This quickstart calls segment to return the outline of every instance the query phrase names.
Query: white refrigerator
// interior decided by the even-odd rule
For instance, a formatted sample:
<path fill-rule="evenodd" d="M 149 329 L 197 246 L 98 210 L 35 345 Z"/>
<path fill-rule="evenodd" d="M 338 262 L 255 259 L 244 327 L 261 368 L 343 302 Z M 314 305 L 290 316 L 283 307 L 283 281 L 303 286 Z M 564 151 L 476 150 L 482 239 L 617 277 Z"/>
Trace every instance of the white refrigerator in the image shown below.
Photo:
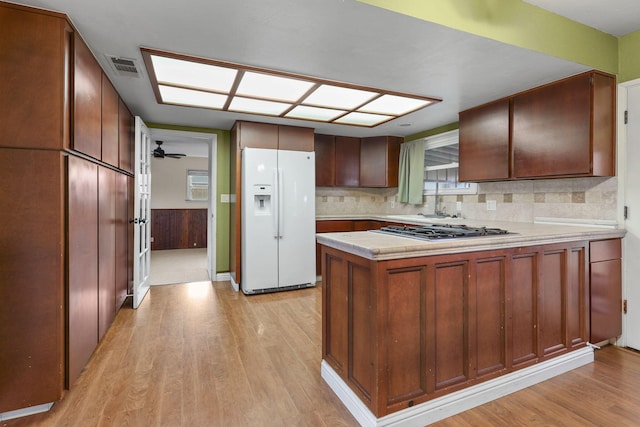
<path fill-rule="evenodd" d="M 316 277 L 315 254 L 315 152 L 309 152 L 252 148 L 244 148 L 242 152 L 241 246 L 241 289 L 246 294 L 260 293 L 314 286 Z"/>

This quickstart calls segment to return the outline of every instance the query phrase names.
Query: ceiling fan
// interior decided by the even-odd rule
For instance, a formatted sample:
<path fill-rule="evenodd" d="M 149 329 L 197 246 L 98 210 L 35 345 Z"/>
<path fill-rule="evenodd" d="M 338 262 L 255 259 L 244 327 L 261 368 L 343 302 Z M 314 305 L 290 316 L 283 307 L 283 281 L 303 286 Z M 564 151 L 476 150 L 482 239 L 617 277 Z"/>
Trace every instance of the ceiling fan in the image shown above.
<path fill-rule="evenodd" d="M 163 141 L 156 141 L 157 146 L 153 151 L 153 156 L 156 158 L 163 158 L 167 157 L 170 158 L 179 159 L 182 157 L 186 156 L 185 154 L 177 153 L 165 153 L 161 146 L 163 143 Z"/>

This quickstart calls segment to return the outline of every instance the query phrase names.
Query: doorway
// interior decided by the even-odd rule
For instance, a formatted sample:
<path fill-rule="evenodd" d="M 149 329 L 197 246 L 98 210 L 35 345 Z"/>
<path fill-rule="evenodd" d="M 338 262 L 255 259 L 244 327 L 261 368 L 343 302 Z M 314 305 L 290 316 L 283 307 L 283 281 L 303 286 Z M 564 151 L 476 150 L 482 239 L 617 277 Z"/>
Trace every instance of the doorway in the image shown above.
<path fill-rule="evenodd" d="M 640 265 L 637 261 L 640 255 L 640 170 L 637 166 L 640 162 L 640 79 L 632 81 L 621 84 L 618 91 L 618 151 L 619 208 L 620 216 L 618 222 L 624 225 L 627 232 L 623 240 L 623 297 L 627 302 L 627 312 L 623 319 L 623 332 L 618 344 L 640 350 Z M 627 123 L 625 124 L 625 111 L 627 111 Z M 628 217 L 623 218 L 625 209 Z"/>
<path fill-rule="evenodd" d="M 213 134 L 150 128 L 153 143 L 152 150 L 158 147 L 157 142 L 162 141 L 161 147 L 166 155 L 162 157 L 154 157 L 151 161 L 151 200 L 152 218 L 151 237 L 158 243 L 168 238 L 180 242 L 180 249 L 154 250 L 154 242 L 152 242 L 151 260 L 151 284 L 186 283 L 195 281 L 216 280 L 216 174 L 217 135 Z M 154 217 L 162 219 L 164 214 L 167 218 L 166 226 L 158 227 L 153 226 Z M 203 184 L 205 184 L 206 197 L 202 198 Z"/>

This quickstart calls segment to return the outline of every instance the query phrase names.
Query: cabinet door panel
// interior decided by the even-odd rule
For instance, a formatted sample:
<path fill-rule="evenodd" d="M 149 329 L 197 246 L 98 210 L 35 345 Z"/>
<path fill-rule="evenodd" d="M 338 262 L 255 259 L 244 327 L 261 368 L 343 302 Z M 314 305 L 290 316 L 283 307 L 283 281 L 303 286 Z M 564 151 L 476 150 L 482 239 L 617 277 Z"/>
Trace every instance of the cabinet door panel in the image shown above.
<path fill-rule="evenodd" d="M 278 149 L 283 150 L 301 151 L 310 152 L 314 151 L 314 131 L 312 128 L 308 128 L 288 126 L 278 126 Z"/>
<path fill-rule="evenodd" d="M 69 155 L 68 166 L 69 170 L 68 175 L 69 184 L 68 189 L 68 246 L 69 260 L 68 283 L 68 362 L 67 387 L 71 386 L 79 376 L 90 357 L 98 341 L 98 190 L 98 166 L 81 158 Z"/>
<path fill-rule="evenodd" d="M 62 156 L 57 151 L 0 148 L 0 179 L 2 186 L 0 193 L 0 258 L 0 413 L 59 400 L 63 389 L 64 320 L 63 316 L 64 274 L 64 165 Z"/>
<path fill-rule="evenodd" d="M 98 252 L 99 259 L 98 296 L 98 340 L 102 338 L 115 318 L 116 306 L 116 209 L 116 172 L 104 167 L 99 167 L 98 174 L 99 201 L 98 218 L 99 233 L 98 240 L 99 245 Z"/>
<path fill-rule="evenodd" d="M 513 99 L 513 127 L 512 141 L 514 161 L 514 178 L 572 175 L 588 175 L 591 171 L 590 109 L 591 103 L 590 74 L 584 74 L 517 95 Z"/>
<path fill-rule="evenodd" d="M 565 250 L 557 250 L 555 251 L 545 251 L 542 258 L 542 273 L 540 285 L 540 320 L 539 324 L 541 337 L 541 356 L 546 356 L 565 349 L 566 337 L 566 305 L 567 285 L 565 276 L 567 260 Z"/>
<path fill-rule="evenodd" d="M 2 135 L 0 145 L 6 147 L 62 149 L 64 127 L 69 118 L 65 103 L 68 85 L 65 73 L 65 51 L 70 48 L 64 19 L 50 15 L 24 11 L 3 4 L 0 8 L 0 44 L 1 48 L 0 61 L 0 117 L 2 117 Z"/>
<path fill-rule="evenodd" d="M 118 130 L 119 134 L 118 138 L 119 152 L 119 168 L 127 172 L 132 173 L 134 172 L 133 158 L 134 142 L 134 122 L 133 117 L 127 107 L 121 99 L 118 100 Z"/>
<path fill-rule="evenodd" d="M 505 99 L 493 103 L 459 113 L 459 181 L 476 181 L 508 179 L 510 175 L 510 132 L 509 125 L 510 119 L 509 100 Z"/>
<path fill-rule="evenodd" d="M 335 136 L 318 134 L 315 137 L 315 157 L 316 165 L 315 169 L 316 179 L 316 187 L 330 187 L 335 186 Z"/>
<path fill-rule="evenodd" d="M 364 138 L 361 140 L 360 159 L 360 179 L 359 186 L 364 187 L 397 187 L 398 183 L 399 154 L 401 138 L 386 136 Z"/>
<path fill-rule="evenodd" d="M 118 126 L 118 94 L 106 75 L 102 74 L 102 141 L 101 148 L 102 152 L 101 157 L 102 161 L 111 165 L 118 167 L 119 163 L 118 155 L 119 151 L 119 143 L 118 139 L 119 135 Z"/>
<path fill-rule="evenodd" d="M 238 147 L 241 149 L 249 147 L 253 148 L 276 149 L 278 148 L 278 126 L 272 124 L 249 122 L 236 122 L 236 124 L 240 146 Z"/>
<path fill-rule="evenodd" d="M 101 125 L 101 101 L 102 71 L 98 63 L 89 49 L 80 37 L 76 33 L 74 41 L 74 122 L 73 145 L 74 149 L 97 159 L 101 159 L 101 140 L 102 136 Z"/>
<path fill-rule="evenodd" d="M 434 281 L 428 286 L 429 290 L 428 311 L 433 311 L 433 318 L 428 323 L 429 327 L 435 329 L 426 334 L 432 337 L 433 341 L 428 343 L 428 348 L 433 348 L 432 361 L 429 362 L 429 368 L 434 373 L 435 391 L 466 381 L 469 375 L 468 311 L 464 308 L 470 306 L 467 300 L 469 293 L 468 284 L 469 270 L 467 260 L 459 262 L 445 263 L 435 265 Z"/>
<path fill-rule="evenodd" d="M 587 269 L 586 246 L 568 248 L 568 270 L 567 274 L 568 278 L 567 287 L 567 316 L 568 341 L 567 345 L 570 347 L 578 347 L 585 343 L 588 339 L 588 326 L 589 322 L 588 317 L 589 312 L 588 305 L 588 300 L 587 277 L 588 273 Z"/>
<path fill-rule="evenodd" d="M 613 259 L 613 260 L 591 263 L 591 303 L 590 301 L 591 315 L 590 342 L 596 343 L 620 336 L 622 332 L 621 293 L 621 259 Z"/>
<path fill-rule="evenodd" d="M 349 271 L 351 296 L 353 303 L 349 305 L 349 316 L 350 322 L 349 341 L 350 357 L 352 362 L 349 367 L 349 378 L 360 390 L 369 401 L 374 390 L 374 378 L 375 338 L 373 334 L 373 329 L 375 325 L 375 286 L 372 286 L 372 270 L 366 265 L 360 265 L 350 262 Z"/>
<path fill-rule="evenodd" d="M 511 302 L 509 309 L 510 324 L 511 356 L 509 361 L 511 366 L 517 366 L 535 360 L 538 352 L 538 335 L 537 330 L 538 316 L 537 312 L 538 288 L 538 254 L 534 252 L 523 254 L 514 255 L 511 261 L 510 298 Z"/>
<path fill-rule="evenodd" d="M 339 256 L 335 256 L 331 250 L 323 249 L 323 277 L 328 278 L 324 281 L 323 290 L 323 314 L 323 358 L 329 361 L 334 370 L 346 380 L 345 376 L 347 372 L 348 360 L 348 301 L 344 296 L 348 294 L 347 267 L 347 261 Z"/>
<path fill-rule="evenodd" d="M 355 187 L 359 186 L 360 164 L 360 138 L 346 137 L 335 136 L 335 156 L 336 186 Z"/>
<path fill-rule="evenodd" d="M 477 376 L 482 376 L 505 368 L 506 364 L 505 357 L 505 317 L 504 313 L 505 299 L 506 260 L 504 256 L 495 258 L 477 260 L 475 266 L 476 306 L 475 310 L 476 316 L 476 343 L 477 351 L 476 356 Z"/>
<path fill-rule="evenodd" d="M 128 286 L 128 266 L 133 263 L 128 254 L 128 230 L 129 226 L 128 219 L 128 204 L 129 200 L 128 185 L 128 176 L 124 174 L 117 174 L 116 181 L 116 272 L 116 310 L 120 308 L 124 302 L 126 298 Z"/>

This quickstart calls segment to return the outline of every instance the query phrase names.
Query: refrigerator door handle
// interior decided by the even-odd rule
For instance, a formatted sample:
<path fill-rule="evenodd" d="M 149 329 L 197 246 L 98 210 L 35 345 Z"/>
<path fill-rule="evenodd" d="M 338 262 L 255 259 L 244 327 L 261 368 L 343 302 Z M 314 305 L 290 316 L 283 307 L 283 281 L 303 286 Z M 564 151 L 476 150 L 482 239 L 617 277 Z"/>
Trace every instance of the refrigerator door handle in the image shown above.
<path fill-rule="evenodd" d="M 284 195 L 284 189 L 283 170 L 280 168 L 278 168 L 278 202 L 278 234 L 279 238 L 282 238 L 284 234 L 284 206 L 283 208 L 284 201 L 284 197 L 281 196 Z"/>
<path fill-rule="evenodd" d="M 273 222 L 273 237 L 278 240 L 279 237 L 278 221 L 279 211 L 279 199 L 280 197 L 278 183 L 278 170 L 277 168 L 273 170 L 273 198 L 274 196 L 272 218 Z"/>

